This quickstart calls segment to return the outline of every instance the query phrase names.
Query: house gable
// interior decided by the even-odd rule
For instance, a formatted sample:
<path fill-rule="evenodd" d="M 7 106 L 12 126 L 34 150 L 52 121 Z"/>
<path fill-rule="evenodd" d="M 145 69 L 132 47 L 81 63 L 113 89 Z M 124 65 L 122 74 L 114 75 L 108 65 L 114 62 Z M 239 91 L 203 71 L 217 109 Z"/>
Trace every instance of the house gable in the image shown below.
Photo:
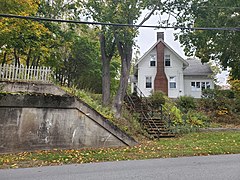
<path fill-rule="evenodd" d="M 149 50 L 145 53 L 144 54 L 136 63 L 135 66 L 136 66 L 142 61 L 150 54 L 151 54 L 154 50 L 156 54 L 156 48 L 158 44 L 162 43 L 165 47 L 165 49 L 168 49 L 168 51 L 175 55 L 184 65 L 184 67 L 187 67 L 188 66 L 188 62 L 185 60 L 176 52 L 166 43 L 162 40 L 164 39 L 159 39 Z"/>
<path fill-rule="evenodd" d="M 179 91 L 183 92 L 183 69 L 189 64 L 185 60 L 174 51 L 170 46 L 165 43 L 163 39 L 159 39 L 139 60 L 134 67 L 137 67 L 137 78 L 138 80 L 137 85 L 144 95 L 149 96 L 154 91 L 161 91 L 168 95 L 175 97 L 179 95 Z M 167 67 L 165 65 L 165 56 L 168 55 L 170 59 L 171 66 Z M 151 57 L 155 55 L 157 61 L 156 66 L 151 66 Z M 174 80 L 177 82 L 169 82 Z M 149 84 L 151 80 L 151 86 Z"/>

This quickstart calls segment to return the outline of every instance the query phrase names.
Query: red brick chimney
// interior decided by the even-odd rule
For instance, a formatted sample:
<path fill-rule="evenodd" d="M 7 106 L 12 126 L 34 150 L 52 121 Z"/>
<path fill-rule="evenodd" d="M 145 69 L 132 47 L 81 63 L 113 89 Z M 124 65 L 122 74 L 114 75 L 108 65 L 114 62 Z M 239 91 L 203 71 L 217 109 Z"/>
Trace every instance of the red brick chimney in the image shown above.
<path fill-rule="evenodd" d="M 157 42 L 160 38 L 161 39 L 164 41 L 164 32 L 157 32 Z"/>
<path fill-rule="evenodd" d="M 161 91 L 168 95 L 168 80 L 165 73 L 164 55 L 164 47 L 165 47 L 163 43 L 161 42 L 159 43 L 158 43 L 156 47 L 157 51 L 157 71 L 156 76 L 154 82 L 154 91 Z M 157 40 L 162 39 L 164 42 L 164 32 L 157 32 Z"/>

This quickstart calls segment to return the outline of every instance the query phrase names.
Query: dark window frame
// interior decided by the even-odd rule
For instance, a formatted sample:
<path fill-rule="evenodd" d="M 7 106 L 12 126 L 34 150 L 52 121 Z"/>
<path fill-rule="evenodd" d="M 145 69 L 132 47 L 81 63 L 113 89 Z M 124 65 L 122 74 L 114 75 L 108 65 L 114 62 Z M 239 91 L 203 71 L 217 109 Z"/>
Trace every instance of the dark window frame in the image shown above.
<path fill-rule="evenodd" d="M 165 66 L 167 67 L 171 67 L 171 59 L 170 55 L 165 55 L 164 58 Z"/>
<path fill-rule="evenodd" d="M 169 88 L 172 89 L 176 89 L 177 87 L 176 76 L 170 76 L 169 79 Z"/>
<path fill-rule="evenodd" d="M 146 76 L 145 88 L 150 89 L 152 88 L 152 76 Z"/>
<path fill-rule="evenodd" d="M 150 67 L 156 67 L 156 56 L 154 55 L 150 55 Z"/>

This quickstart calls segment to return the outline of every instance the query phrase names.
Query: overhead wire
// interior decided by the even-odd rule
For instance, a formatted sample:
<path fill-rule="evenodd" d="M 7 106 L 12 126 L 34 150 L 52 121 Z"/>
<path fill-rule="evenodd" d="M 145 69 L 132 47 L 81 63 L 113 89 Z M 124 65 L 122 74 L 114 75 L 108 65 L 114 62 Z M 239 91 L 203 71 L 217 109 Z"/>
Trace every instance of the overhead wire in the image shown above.
<path fill-rule="evenodd" d="M 13 18 L 29 20 L 40 21 L 56 22 L 61 23 L 65 23 L 84 24 L 88 24 L 101 26 L 105 26 L 124 27 L 143 28 L 147 28 L 166 29 L 172 29 L 191 30 L 211 30 L 230 31 L 240 31 L 240 27 L 189 27 L 171 26 L 164 26 L 158 25 L 160 26 L 152 25 L 146 25 L 128 24 L 112 23 L 88 21 L 69 20 L 59 19 L 48 18 L 31 16 L 25 16 L 9 14 L 0 14 L 0 17 L 7 18 Z"/>
<path fill-rule="evenodd" d="M 231 6 L 233 7 L 227 6 L 207 6 L 201 5 L 203 6 L 198 6 L 196 7 L 203 8 L 211 8 L 224 9 L 240 9 L 240 7 L 236 6 Z"/>

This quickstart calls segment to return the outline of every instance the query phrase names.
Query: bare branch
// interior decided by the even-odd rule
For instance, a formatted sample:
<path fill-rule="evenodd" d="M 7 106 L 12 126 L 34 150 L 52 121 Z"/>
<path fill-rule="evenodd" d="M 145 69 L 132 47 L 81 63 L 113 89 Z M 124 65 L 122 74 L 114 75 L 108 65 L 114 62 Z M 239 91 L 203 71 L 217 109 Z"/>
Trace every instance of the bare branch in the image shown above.
<path fill-rule="evenodd" d="M 140 26 L 144 24 L 153 14 L 156 10 L 157 8 L 157 6 L 155 5 L 151 12 L 145 17 L 144 18 L 140 24 L 138 25 Z"/>

